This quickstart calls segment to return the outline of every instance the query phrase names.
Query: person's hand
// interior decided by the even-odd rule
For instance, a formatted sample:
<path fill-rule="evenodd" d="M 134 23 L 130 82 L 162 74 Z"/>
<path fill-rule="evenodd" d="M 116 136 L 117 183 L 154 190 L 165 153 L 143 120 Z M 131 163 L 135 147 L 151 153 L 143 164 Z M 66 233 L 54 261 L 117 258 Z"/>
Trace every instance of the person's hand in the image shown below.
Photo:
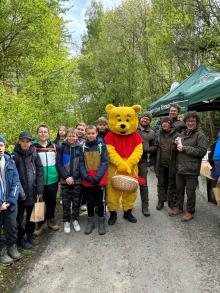
<path fill-rule="evenodd" d="M 93 180 L 92 177 L 88 176 L 84 179 L 87 181 L 92 184 L 93 184 Z"/>
<path fill-rule="evenodd" d="M 178 144 L 177 147 L 177 149 L 179 152 L 183 152 L 183 145 L 182 144 Z"/>
<path fill-rule="evenodd" d="M 74 179 L 72 177 L 68 177 L 67 179 L 66 177 L 66 183 L 69 185 L 73 185 L 74 183 Z"/>
<path fill-rule="evenodd" d="M 40 202 L 43 201 L 43 194 L 37 194 L 37 198 L 38 198 Z"/>
<path fill-rule="evenodd" d="M 3 202 L 3 203 L 0 208 L 0 211 L 8 210 L 6 209 L 11 205 L 9 203 Z"/>
<path fill-rule="evenodd" d="M 92 176 L 92 180 L 94 185 L 98 185 L 100 181 L 95 175 L 93 178 Z"/>

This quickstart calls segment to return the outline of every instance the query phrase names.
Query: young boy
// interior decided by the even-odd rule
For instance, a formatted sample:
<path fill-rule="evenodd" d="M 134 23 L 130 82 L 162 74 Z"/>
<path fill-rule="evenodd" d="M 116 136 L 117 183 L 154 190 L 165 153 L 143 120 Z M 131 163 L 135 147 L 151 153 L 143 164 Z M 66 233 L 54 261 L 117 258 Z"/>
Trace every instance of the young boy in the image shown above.
<path fill-rule="evenodd" d="M 70 231 L 71 211 L 71 203 L 72 205 L 72 210 L 73 226 L 75 231 L 78 232 L 80 231 L 79 218 L 80 199 L 81 189 L 81 178 L 79 168 L 79 162 L 80 146 L 78 142 L 77 131 L 73 128 L 69 128 L 67 131 L 66 140 L 62 144 L 59 149 L 57 155 L 56 164 L 58 172 L 60 176 L 61 188 L 62 192 L 63 212 L 64 232 L 69 235 Z"/>
<path fill-rule="evenodd" d="M 44 188 L 43 198 L 45 202 L 46 208 L 46 214 L 47 224 L 50 229 L 54 231 L 58 231 L 59 227 L 54 218 L 55 214 L 56 202 L 56 196 L 58 188 L 58 175 L 56 167 L 56 148 L 54 144 L 49 140 L 49 129 L 47 125 L 39 125 L 37 131 L 38 139 L 33 142 L 33 146 L 34 145 L 40 157 L 43 166 Z M 38 229 L 33 233 L 36 235 L 40 235 L 44 228 L 44 222 L 38 224 Z"/>
<path fill-rule="evenodd" d="M 42 198 L 44 185 L 43 184 L 43 167 L 39 156 L 36 151 L 34 146 L 32 146 L 32 134 L 26 131 L 22 131 L 19 136 L 19 141 L 16 145 L 13 154 L 13 158 L 15 162 L 19 175 L 20 183 L 20 195 L 18 203 L 18 213 L 17 217 L 18 229 L 18 245 L 25 249 L 29 249 L 33 247 L 32 246 L 38 244 L 34 237 L 33 234 L 35 227 L 35 223 L 31 222 L 30 219 L 33 208 L 36 201 L 37 196 Z M 23 227 L 24 214 L 26 211 L 26 215 L 25 230 Z"/>
<path fill-rule="evenodd" d="M 85 234 L 90 234 L 95 227 L 94 222 L 94 209 L 97 205 L 98 209 L 98 231 L 100 235 L 104 235 L 106 233 L 105 226 L 105 196 L 103 190 L 103 186 L 107 183 L 107 179 L 105 174 L 108 166 L 108 159 L 107 152 L 105 144 L 101 142 L 97 138 L 98 133 L 95 126 L 91 125 L 86 127 L 86 140 L 81 148 L 80 155 L 80 170 L 83 181 L 84 190 L 86 198 L 88 215 L 88 221 L 85 230 Z"/>
<path fill-rule="evenodd" d="M 81 145 L 83 144 L 85 140 L 85 136 L 86 124 L 83 122 L 81 122 L 77 124 L 76 127 L 78 139 L 79 144 Z"/>
<path fill-rule="evenodd" d="M 109 130 L 108 129 L 108 122 L 106 118 L 104 117 L 100 117 L 97 121 L 97 123 L 98 137 L 101 138 L 104 142 L 104 138 L 106 134 L 107 134 Z"/>
<path fill-rule="evenodd" d="M 19 192 L 19 178 L 17 170 L 14 162 L 10 155 L 5 153 L 5 147 L 6 143 L 3 137 L 0 135 L 0 232 L 3 227 L 3 235 L 0 236 L 0 263 L 6 265 L 13 264 L 14 260 L 18 260 L 21 258 L 21 254 L 18 252 L 16 244 L 17 240 L 17 225 L 16 221 L 17 211 L 17 203 Z"/>

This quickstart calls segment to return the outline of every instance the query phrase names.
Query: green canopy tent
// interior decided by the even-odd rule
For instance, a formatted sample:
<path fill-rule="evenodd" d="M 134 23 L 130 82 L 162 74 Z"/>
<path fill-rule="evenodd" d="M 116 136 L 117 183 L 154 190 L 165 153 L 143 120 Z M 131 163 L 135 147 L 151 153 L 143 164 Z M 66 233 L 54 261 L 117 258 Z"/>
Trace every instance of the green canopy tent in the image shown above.
<path fill-rule="evenodd" d="M 153 103 L 149 105 L 148 110 L 155 116 L 163 116 L 168 114 L 170 103 L 178 103 L 181 107 L 181 112 L 183 113 L 189 110 L 204 111 L 220 110 L 220 72 L 210 67 L 204 66 L 206 65 L 202 65 L 186 79 L 180 84 L 170 92 L 163 96 Z"/>

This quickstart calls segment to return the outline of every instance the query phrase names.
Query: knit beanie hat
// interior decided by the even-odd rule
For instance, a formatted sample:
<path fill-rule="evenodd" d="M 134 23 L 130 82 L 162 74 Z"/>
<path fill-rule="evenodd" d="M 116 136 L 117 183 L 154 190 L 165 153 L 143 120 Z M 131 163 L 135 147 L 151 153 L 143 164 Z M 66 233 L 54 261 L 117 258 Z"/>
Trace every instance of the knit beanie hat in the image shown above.
<path fill-rule="evenodd" d="M 167 116 L 168 117 L 164 117 L 161 121 L 161 124 L 162 126 L 163 122 L 167 122 L 172 126 L 173 123 L 172 118 L 171 118 Z"/>
<path fill-rule="evenodd" d="M 146 111 L 142 113 L 141 118 L 146 117 L 148 117 L 150 120 L 151 122 L 152 118 L 152 114 L 148 111 Z"/>
<path fill-rule="evenodd" d="M 0 142 L 1 142 L 5 143 L 3 144 L 6 145 L 6 142 L 4 138 L 2 138 L 4 137 L 0 135 Z"/>

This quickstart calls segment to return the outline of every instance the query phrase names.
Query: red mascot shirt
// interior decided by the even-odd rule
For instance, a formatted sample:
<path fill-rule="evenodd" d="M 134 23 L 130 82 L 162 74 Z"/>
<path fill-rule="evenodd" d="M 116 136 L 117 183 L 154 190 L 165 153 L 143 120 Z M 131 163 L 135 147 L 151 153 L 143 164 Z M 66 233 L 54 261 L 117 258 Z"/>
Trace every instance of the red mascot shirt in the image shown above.
<path fill-rule="evenodd" d="M 123 158 L 129 158 L 130 156 L 133 152 L 136 146 L 143 142 L 143 140 L 137 131 L 129 135 L 122 136 L 109 131 L 105 137 L 105 143 L 110 145 L 114 146 L 117 153 Z"/>

